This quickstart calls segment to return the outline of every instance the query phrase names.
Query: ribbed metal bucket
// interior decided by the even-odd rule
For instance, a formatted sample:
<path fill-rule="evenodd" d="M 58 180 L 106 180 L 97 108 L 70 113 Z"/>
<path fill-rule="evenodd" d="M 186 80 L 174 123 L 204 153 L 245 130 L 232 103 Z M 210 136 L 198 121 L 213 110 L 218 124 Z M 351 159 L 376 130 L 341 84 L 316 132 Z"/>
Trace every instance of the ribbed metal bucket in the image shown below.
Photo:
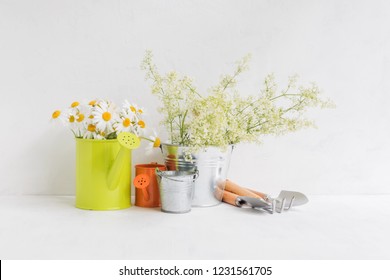
<path fill-rule="evenodd" d="M 194 197 L 192 202 L 192 206 L 199 207 L 215 206 L 221 202 L 223 190 L 224 189 L 230 162 L 231 155 L 233 150 L 233 144 L 224 149 L 217 147 L 210 147 L 194 152 L 192 148 L 167 144 L 162 144 L 161 148 L 168 171 L 169 170 L 182 171 L 190 171 L 199 170 L 199 176 L 195 183 Z"/>
<path fill-rule="evenodd" d="M 198 176 L 198 171 L 161 171 L 156 168 L 156 173 L 158 180 L 160 193 L 161 205 L 161 211 L 171 213 L 186 213 L 190 211 L 194 192 L 194 183 Z"/>

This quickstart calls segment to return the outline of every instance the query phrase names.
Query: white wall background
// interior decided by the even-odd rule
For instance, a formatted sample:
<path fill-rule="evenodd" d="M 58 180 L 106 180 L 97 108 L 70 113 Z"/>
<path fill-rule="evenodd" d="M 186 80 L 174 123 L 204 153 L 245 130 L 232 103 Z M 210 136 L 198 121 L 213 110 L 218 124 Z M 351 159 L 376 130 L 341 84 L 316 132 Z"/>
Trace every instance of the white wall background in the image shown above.
<path fill-rule="evenodd" d="M 157 63 L 162 71 L 174 69 L 195 78 L 199 88 L 205 91 L 218 80 L 219 76 L 232 70 L 234 62 L 250 51 L 253 56 L 250 71 L 243 75 L 239 86 L 244 94 L 257 92 L 265 75 L 273 71 L 283 84 L 290 74 L 299 73 L 303 81 L 316 81 L 326 95 L 333 99 L 337 105 L 337 110 L 316 111 L 312 115 L 317 121 L 318 129 L 310 129 L 278 138 L 267 137 L 261 146 L 239 144 L 234 153 L 229 177 L 241 184 L 276 194 L 282 188 L 296 189 L 311 194 L 389 193 L 390 177 L 388 172 L 390 159 L 390 2 L 385 0 L 356 1 L 336 0 L 260 0 L 256 1 L 240 0 L 197 1 L 179 0 L 172 1 L 78 0 L 57 1 L 51 0 L 0 0 L 0 117 L 1 123 L 0 194 L 74 194 L 74 141 L 70 132 L 61 127 L 54 126 L 49 120 L 53 110 L 66 107 L 75 100 L 88 99 L 96 97 L 109 98 L 117 102 L 127 98 L 147 108 L 149 122 L 157 127 L 159 116 L 155 111 L 159 103 L 150 93 L 139 66 L 146 49 L 153 49 Z M 138 163 L 162 159 L 158 152 L 146 158 L 142 149 L 135 151 L 133 162 Z"/>

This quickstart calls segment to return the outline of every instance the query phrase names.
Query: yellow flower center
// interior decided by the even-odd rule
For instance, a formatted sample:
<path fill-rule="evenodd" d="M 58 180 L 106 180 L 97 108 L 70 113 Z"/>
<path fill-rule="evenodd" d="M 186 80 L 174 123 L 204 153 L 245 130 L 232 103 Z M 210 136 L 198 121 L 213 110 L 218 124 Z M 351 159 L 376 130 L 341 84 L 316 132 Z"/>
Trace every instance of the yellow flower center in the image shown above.
<path fill-rule="evenodd" d="M 91 106 L 95 106 L 97 102 L 96 100 L 93 100 L 89 102 L 90 107 Z"/>
<path fill-rule="evenodd" d="M 58 118 L 60 116 L 61 112 L 62 111 L 57 110 L 53 112 L 52 117 L 54 119 Z"/>
<path fill-rule="evenodd" d="M 129 127 L 131 123 L 131 122 L 129 118 L 125 118 L 123 121 L 123 126 L 125 127 Z"/>
<path fill-rule="evenodd" d="M 72 103 L 71 106 L 73 108 L 78 106 L 79 104 L 80 103 L 76 101 Z"/>
<path fill-rule="evenodd" d="M 69 118 L 69 122 L 72 123 L 75 121 L 75 118 L 72 114 Z"/>
<path fill-rule="evenodd" d="M 134 106 L 130 106 L 130 110 L 135 113 L 137 111 L 135 107 Z"/>
<path fill-rule="evenodd" d="M 157 136 L 156 138 L 153 145 L 154 148 L 160 147 L 161 141 Z"/>
<path fill-rule="evenodd" d="M 144 110 L 140 109 L 137 111 L 141 114 L 144 112 L 142 111 Z"/>
<path fill-rule="evenodd" d="M 83 121 L 85 117 L 84 114 L 78 114 L 78 117 L 77 122 L 82 122 Z"/>
<path fill-rule="evenodd" d="M 138 120 L 138 124 L 141 128 L 145 128 L 146 125 L 144 121 L 140 120 L 139 122 Z"/>
<path fill-rule="evenodd" d="M 89 124 L 87 129 L 89 130 L 87 131 L 94 132 L 96 131 L 96 126 L 92 124 Z"/>
<path fill-rule="evenodd" d="M 107 122 L 110 120 L 111 120 L 111 113 L 107 112 L 104 112 L 102 115 L 103 120 Z"/>
<path fill-rule="evenodd" d="M 93 119 L 94 117 L 95 116 L 91 115 L 90 114 L 89 119 Z"/>

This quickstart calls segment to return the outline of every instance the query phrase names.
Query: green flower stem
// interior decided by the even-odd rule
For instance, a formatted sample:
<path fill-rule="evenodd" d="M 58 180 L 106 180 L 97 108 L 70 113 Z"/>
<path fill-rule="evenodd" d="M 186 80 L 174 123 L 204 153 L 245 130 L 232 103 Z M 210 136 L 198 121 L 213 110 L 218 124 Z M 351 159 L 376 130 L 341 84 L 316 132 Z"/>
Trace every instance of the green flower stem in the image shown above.
<path fill-rule="evenodd" d="M 301 94 L 289 94 L 285 93 L 280 95 L 269 99 L 271 101 L 276 100 L 276 99 L 288 96 L 301 96 Z"/>
<path fill-rule="evenodd" d="M 144 140 L 146 140 L 150 142 L 154 142 L 154 140 L 148 138 L 143 136 L 139 137 Z"/>

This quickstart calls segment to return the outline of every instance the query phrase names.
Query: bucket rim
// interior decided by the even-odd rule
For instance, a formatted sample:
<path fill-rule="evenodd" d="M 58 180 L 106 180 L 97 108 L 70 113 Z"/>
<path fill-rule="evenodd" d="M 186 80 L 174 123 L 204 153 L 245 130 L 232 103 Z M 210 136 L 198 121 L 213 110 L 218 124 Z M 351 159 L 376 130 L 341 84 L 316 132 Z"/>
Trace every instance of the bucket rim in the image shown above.
<path fill-rule="evenodd" d="M 167 167 L 163 164 L 155 163 L 149 163 L 147 164 L 139 164 L 135 165 L 135 168 L 139 168 L 152 169 L 161 168 L 165 168 Z M 162 170 L 160 171 L 164 171 L 166 170 Z"/>
<path fill-rule="evenodd" d="M 178 147 L 183 148 L 194 149 L 194 147 L 192 146 L 187 146 L 178 144 L 166 143 L 162 143 L 160 144 L 161 148 L 163 146 Z M 207 145 L 203 147 L 200 148 L 216 148 L 220 149 L 224 147 L 222 146 L 215 146 L 211 145 Z M 235 144 L 230 144 L 225 147 L 233 147 L 237 145 Z"/>
<path fill-rule="evenodd" d="M 182 175 L 183 176 L 192 176 L 197 174 L 199 172 L 195 171 L 188 171 L 170 170 L 157 170 L 155 171 L 159 173 L 164 177 L 174 177 L 174 174 L 178 174 L 178 176 Z M 173 175 L 170 175 L 171 174 Z"/>
<path fill-rule="evenodd" d="M 176 178 L 177 177 L 190 177 L 192 181 L 195 181 L 199 176 L 199 172 L 198 170 L 192 171 L 188 171 L 168 170 L 159 170 L 157 167 L 155 170 L 156 175 L 161 178 L 165 178 L 169 180 L 181 182 L 183 182 L 183 181 Z M 166 175 L 168 174 L 173 174 L 171 175 Z M 179 175 L 174 175 L 177 174 Z"/>

